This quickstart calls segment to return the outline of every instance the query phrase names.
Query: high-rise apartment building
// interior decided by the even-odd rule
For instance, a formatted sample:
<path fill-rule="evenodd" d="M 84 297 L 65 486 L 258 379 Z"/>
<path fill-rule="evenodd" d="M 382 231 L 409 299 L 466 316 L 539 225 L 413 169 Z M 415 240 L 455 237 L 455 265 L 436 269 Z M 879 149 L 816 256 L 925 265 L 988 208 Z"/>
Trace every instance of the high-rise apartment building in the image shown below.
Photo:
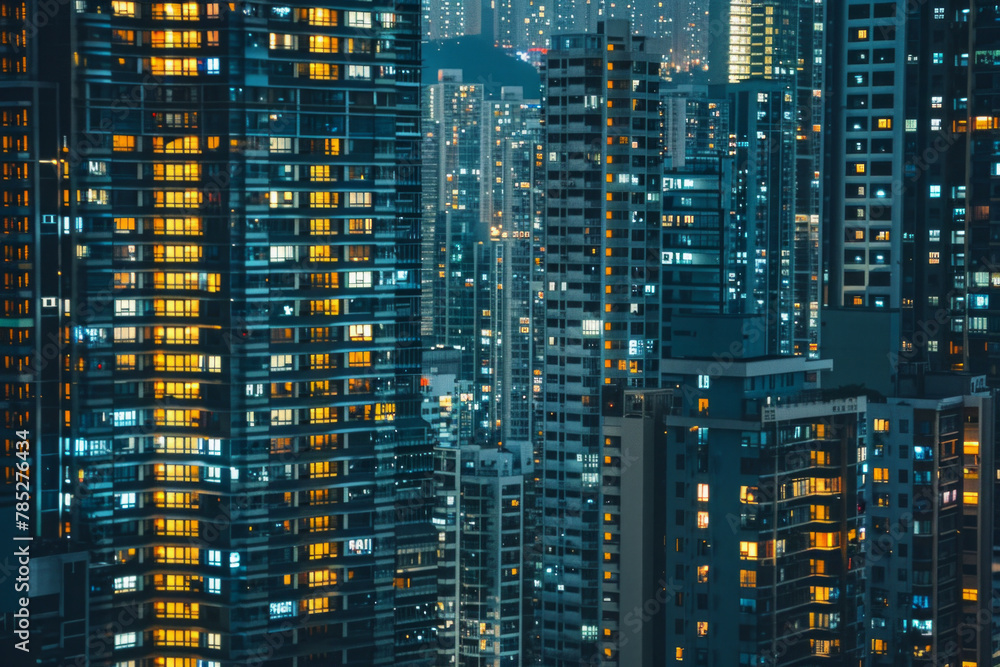
<path fill-rule="evenodd" d="M 992 386 L 996 386 L 1000 375 L 1000 341 L 997 336 L 1000 331 L 1000 255 L 998 251 L 1000 215 L 1000 118 L 998 92 L 1000 85 L 1000 7 L 986 2 L 975 2 L 969 7 L 947 7 L 945 11 L 953 11 L 956 23 L 968 18 L 970 53 L 959 52 L 959 63 L 967 57 L 968 67 L 967 86 L 965 96 L 968 100 L 966 183 L 955 183 L 956 189 L 965 186 L 965 206 L 967 223 L 965 255 L 969 273 L 966 302 L 969 313 L 963 344 L 971 373 L 987 373 Z M 951 208 L 960 207 L 963 202 L 957 200 Z M 956 91 L 958 103 L 962 98 L 960 91 Z M 960 31 L 955 40 L 961 40 L 963 35 Z"/>
<path fill-rule="evenodd" d="M 983 376 L 955 375 L 928 375 L 923 396 L 890 399 L 868 404 L 867 470 L 859 500 L 867 544 L 861 561 L 866 570 L 864 609 L 866 637 L 863 642 L 871 666 L 897 664 L 904 655 L 910 665 L 991 665 L 993 633 L 989 620 L 994 613 L 992 575 L 995 474 L 983 474 L 995 468 L 995 403 Z"/>
<path fill-rule="evenodd" d="M 819 371 L 830 366 L 830 361 L 767 355 L 762 318 L 689 316 L 677 318 L 673 357 L 661 363 L 679 401 L 666 418 L 665 521 L 666 579 L 662 624 L 668 659 L 694 665 L 812 665 L 824 660 L 843 665 L 858 652 L 850 632 L 858 632 L 859 572 L 852 572 L 851 557 L 858 552 L 858 511 L 851 500 L 855 494 L 864 426 L 865 397 L 834 400 L 816 393 Z"/>
<path fill-rule="evenodd" d="M 447 556 L 441 561 L 442 571 L 454 571 L 458 574 L 442 581 L 443 601 L 454 599 L 453 622 L 442 626 L 439 664 L 453 664 L 472 667 L 496 667 L 529 664 L 532 638 L 530 580 L 525 575 L 525 552 L 523 548 L 527 527 L 526 487 L 532 459 L 529 448 L 483 448 L 468 444 L 453 449 L 439 448 L 438 455 L 444 464 L 439 471 L 439 509 L 442 552 Z"/>
<path fill-rule="evenodd" d="M 59 436 L 58 425 L 61 418 L 56 402 L 64 376 L 62 352 L 67 342 L 58 325 L 67 306 L 56 260 L 72 250 L 66 239 L 59 192 L 66 166 L 57 161 L 69 120 L 61 113 L 67 93 L 42 80 L 46 65 L 46 54 L 70 57 L 68 48 L 61 44 L 40 45 L 32 4 L 13 2 L 0 4 L 3 13 L 0 28 L 0 148 L 3 152 L 0 224 L 3 269 L 0 284 L 0 343 L 3 347 L 4 362 L 0 368 L 0 421 L 4 426 L 2 440 L 5 456 L 0 488 L 13 518 L 17 462 L 29 454 L 33 463 L 29 478 L 34 494 L 46 492 L 51 501 L 33 504 L 29 529 L 50 537 L 59 534 L 59 521 L 56 497 L 60 477 L 58 448 L 42 448 L 41 442 L 52 442 Z"/>
<path fill-rule="evenodd" d="M 478 4 L 480 0 L 430 0 L 422 5 L 422 35 L 424 40 L 446 40 L 462 37 L 469 33 L 469 11 L 471 2 Z"/>
<path fill-rule="evenodd" d="M 495 45 L 515 53 L 525 52 L 533 48 L 545 48 L 549 44 L 552 20 L 557 4 L 549 0 L 500 0 L 495 7 Z"/>
<path fill-rule="evenodd" d="M 489 230 L 489 240 L 485 245 L 488 301 L 483 304 L 485 326 L 478 333 L 483 351 L 477 381 L 490 388 L 482 396 L 490 444 L 526 443 L 534 440 L 534 402 L 540 391 L 540 366 L 536 361 L 536 348 L 543 347 L 541 319 L 536 297 L 540 284 L 541 252 L 544 242 L 542 109 L 538 101 L 524 100 L 522 88 L 502 88 L 500 99 L 486 101 L 482 126 L 481 221 Z"/>
<path fill-rule="evenodd" d="M 831 74 L 828 89 L 831 160 L 826 171 L 829 196 L 828 303 L 834 307 L 890 311 L 899 324 L 899 338 L 889 351 L 900 363 L 928 363 L 932 369 L 987 372 L 994 383 L 989 297 L 996 271 L 990 248 L 990 208 L 984 203 L 994 185 L 989 164 L 997 122 L 989 109 L 991 54 L 988 28 L 970 55 L 970 31 L 989 24 L 992 8 L 941 2 L 912 7 L 893 2 L 847 2 L 833 10 L 827 35 Z"/>
<path fill-rule="evenodd" d="M 661 54 L 646 51 L 644 38 L 631 35 L 626 21 L 607 21 L 593 34 L 558 35 L 549 51 L 545 79 L 546 248 L 544 258 L 545 367 L 543 374 L 542 468 L 544 472 L 540 499 L 542 544 L 540 584 L 540 656 L 545 665 L 575 665 L 600 655 L 598 637 L 598 591 L 592 584 L 598 577 L 601 548 L 599 527 L 602 422 L 599 395 L 604 384 L 636 388 L 657 386 L 659 353 L 659 235 L 661 171 L 659 93 Z"/>
<path fill-rule="evenodd" d="M 710 96 L 704 91 L 673 91 L 665 97 L 665 149 L 668 158 L 664 174 L 662 266 L 663 342 L 665 356 L 669 356 L 673 315 L 700 313 L 766 315 L 766 330 L 760 333 L 767 341 L 767 354 L 791 356 L 800 348 L 795 342 L 802 333 L 796 325 L 801 314 L 801 305 L 808 295 L 792 277 L 801 258 L 794 253 L 800 248 L 794 206 L 797 183 L 795 175 L 793 88 L 778 81 L 752 80 L 712 87 Z M 817 259 L 818 248 L 814 247 L 803 258 L 807 262 Z"/>
<path fill-rule="evenodd" d="M 747 194 L 772 206 L 791 206 L 787 213 L 794 221 L 794 233 L 777 247 L 778 257 L 768 257 L 768 264 L 780 263 L 780 280 L 771 287 L 784 289 L 792 298 L 771 312 L 780 326 L 790 331 L 790 347 L 779 352 L 819 358 L 819 312 L 821 297 L 822 260 L 820 215 L 823 204 L 821 169 L 823 158 L 824 33 L 825 7 L 824 3 L 802 3 L 783 0 L 731 0 L 728 9 L 728 26 L 719 26 L 717 18 L 713 28 L 729 34 L 728 79 L 731 83 L 761 79 L 780 83 L 787 87 L 786 106 L 772 123 L 782 118 L 791 129 L 774 127 L 764 140 L 769 143 L 774 156 L 791 151 L 793 183 L 775 202 L 773 192 L 759 190 Z"/>
<path fill-rule="evenodd" d="M 22 259 L 7 266 L 36 278 L 48 228 L 61 235 L 61 253 L 46 254 L 55 277 L 34 281 L 40 292 L 21 317 L 49 309 L 60 318 L 54 367 L 63 375 L 43 396 L 56 437 L 40 442 L 42 464 L 60 484 L 40 505 L 58 512 L 60 537 L 90 553 L 90 664 L 208 666 L 254 661 L 266 664 L 412 664 L 426 660 L 433 634 L 437 536 L 430 522 L 432 455 L 419 414 L 419 8 L 412 4 L 291 6 L 117 1 L 110 3 L 79 2 L 44 20 L 12 26 L 17 46 L 37 40 L 38 69 L 20 69 L 14 52 L 2 77 L 12 131 L 4 152 L 19 161 L 23 210 L 8 209 L 13 231 L 23 234 Z M 32 2 L 4 4 L 4 17 L 44 16 L 46 6 Z M 61 112 L 61 125 L 46 122 L 41 109 Z"/>
<path fill-rule="evenodd" d="M 422 206 L 423 221 L 422 262 L 422 330 L 425 341 L 431 344 L 462 347 L 465 351 L 463 377 L 470 380 L 477 371 L 478 357 L 476 339 L 480 323 L 484 286 L 479 274 L 484 242 L 489 238 L 480 218 L 482 129 L 484 92 L 481 84 L 463 83 L 461 70 L 439 70 L 438 83 L 424 88 L 422 161 L 424 176 Z"/>

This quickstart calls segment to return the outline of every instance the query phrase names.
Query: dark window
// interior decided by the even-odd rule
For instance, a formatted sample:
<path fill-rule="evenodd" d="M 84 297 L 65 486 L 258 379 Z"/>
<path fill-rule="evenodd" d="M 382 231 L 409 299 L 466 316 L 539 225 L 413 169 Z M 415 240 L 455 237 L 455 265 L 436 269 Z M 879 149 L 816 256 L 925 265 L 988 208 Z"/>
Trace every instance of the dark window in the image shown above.
<path fill-rule="evenodd" d="M 858 19 L 869 18 L 870 14 L 870 6 L 866 4 L 857 4 L 848 6 L 848 19 Z"/>
<path fill-rule="evenodd" d="M 896 11 L 896 4 L 891 2 L 887 3 L 876 3 L 874 6 L 874 10 L 873 14 L 875 18 L 890 18 L 895 17 Z"/>
<path fill-rule="evenodd" d="M 894 72 L 890 71 L 880 71 L 872 73 L 872 83 L 876 86 L 889 86 L 894 85 Z"/>
<path fill-rule="evenodd" d="M 870 57 L 870 51 L 867 49 L 852 49 L 848 51 L 848 64 L 868 64 Z"/>
<path fill-rule="evenodd" d="M 894 63 L 895 54 L 893 49 L 874 49 L 874 63 Z"/>
<path fill-rule="evenodd" d="M 844 286 L 865 286 L 865 273 L 862 271 L 844 271 Z"/>

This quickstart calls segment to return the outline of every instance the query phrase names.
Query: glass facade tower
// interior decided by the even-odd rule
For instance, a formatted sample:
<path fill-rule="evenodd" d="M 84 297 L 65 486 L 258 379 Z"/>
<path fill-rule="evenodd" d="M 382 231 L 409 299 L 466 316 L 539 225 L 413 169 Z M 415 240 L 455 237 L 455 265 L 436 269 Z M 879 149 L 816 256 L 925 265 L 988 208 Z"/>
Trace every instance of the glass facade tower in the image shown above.
<path fill-rule="evenodd" d="M 18 39 L 65 45 L 39 51 L 40 68 L 23 72 L 13 56 L 3 77 L 25 81 L 27 104 L 62 113 L 61 126 L 31 120 L 38 147 L 17 152 L 27 158 L 23 205 L 51 206 L 59 258 L 44 243 L 50 213 L 26 208 L 10 221 L 26 235 L 25 253 L 43 249 L 56 305 L 58 389 L 45 395 L 56 437 L 42 443 L 41 456 L 60 493 L 50 495 L 60 537 L 91 554 L 91 664 L 188 667 L 258 661 L 264 664 L 416 664 L 432 650 L 436 533 L 430 524 L 432 455 L 419 413 L 419 7 L 416 3 L 351 2 L 304 5 L 79 1 L 41 22 L 44 7 L 11 3 L 3 14 L 34 17 Z M 50 89 L 60 93 L 61 106 L 38 100 Z"/>

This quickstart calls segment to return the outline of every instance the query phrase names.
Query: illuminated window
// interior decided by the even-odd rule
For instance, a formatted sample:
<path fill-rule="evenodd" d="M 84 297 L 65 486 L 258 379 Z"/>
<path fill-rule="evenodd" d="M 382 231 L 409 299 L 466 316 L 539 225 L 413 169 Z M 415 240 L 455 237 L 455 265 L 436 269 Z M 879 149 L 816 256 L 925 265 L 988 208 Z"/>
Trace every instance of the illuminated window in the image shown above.
<path fill-rule="evenodd" d="M 353 341 L 368 341 L 372 340 L 372 325 L 370 324 L 349 325 L 349 338 Z"/>
<path fill-rule="evenodd" d="M 337 584 L 337 577 L 336 573 L 330 570 L 316 570 L 308 572 L 307 577 L 307 582 L 309 587 L 327 586 Z"/>
<path fill-rule="evenodd" d="M 743 560 L 757 560 L 758 546 L 757 542 L 747 541 L 740 541 L 739 546 L 740 558 Z"/>
<path fill-rule="evenodd" d="M 302 10 L 309 24 L 313 25 L 330 26 L 334 26 L 338 25 L 338 11 L 322 8 L 310 8 Z"/>
<path fill-rule="evenodd" d="M 327 299 L 323 300 L 310 300 L 309 305 L 310 307 L 309 311 L 311 314 L 338 315 L 340 311 L 340 300 L 336 299 Z M 336 287 L 337 280 L 335 279 L 332 286 Z M 336 276 L 339 274 L 326 274 L 325 275 Z"/>
<path fill-rule="evenodd" d="M 113 135 L 112 146 L 114 151 L 132 151 L 136 150 L 136 137 L 131 135 Z"/>
<path fill-rule="evenodd" d="M 154 341 L 158 344 L 168 343 L 175 344 L 197 344 L 200 340 L 198 328 L 193 327 L 153 327 Z"/>
<path fill-rule="evenodd" d="M 349 367 L 365 367 L 371 365 L 371 351 L 360 351 L 358 352 L 349 352 Z"/>
<path fill-rule="evenodd" d="M 983 130 L 996 129 L 1000 124 L 1000 118 L 985 116 L 978 116 L 974 118 L 973 124 L 974 130 Z"/>
<path fill-rule="evenodd" d="M 334 423 L 338 421 L 337 408 L 328 407 L 309 408 L 309 420 L 311 424 L 323 424 Z M 326 476 L 333 476 L 331 475 L 323 475 Z"/>
<path fill-rule="evenodd" d="M 709 565 L 699 565 L 697 568 L 697 583 L 708 583 Z"/>
<path fill-rule="evenodd" d="M 153 202 L 155 207 L 172 208 L 196 208 L 202 203 L 203 197 L 203 193 L 199 190 L 189 189 L 181 191 L 154 191 L 153 196 Z"/>
<path fill-rule="evenodd" d="M 199 301 L 194 299 L 154 299 L 154 311 L 157 316 L 169 316 L 167 317 L 182 316 L 197 317 L 199 313 Z"/>
<path fill-rule="evenodd" d="M 159 618 L 174 618 L 195 619 L 199 618 L 199 603 L 183 602 L 156 602 L 154 605 L 155 616 Z"/>
<path fill-rule="evenodd" d="M 202 235 L 202 222 L 200 218 L 190 217 L 184 218 L 153 218 L 153 229 L 155 234 L 190 235 Z"/>
<path fill-rule="evenodd" d="M 709 513 L 705 511 L 698 511 L 697 514 L 697 527 L 700 529 L 707 529 L 709 524 Z"/>
<path fill-rule="evenodd" d="M 348 261 L 354 262 L 361 261 L 368 261 L 371 256 L 371 246 L 365 245 L 348 246 Z"/>
<path fill-rule="evenodd" d="M 708 503 L 708 484 L 698 484 L 698 500 L 704 503 Z"/>
<path fill-rule="evenodd" d="M 395 404 L 391 403 L 379 403 L 375 405 L 375 421 L 393 421 L 395 417 Z"/>
<path fill-rule="evenodd" d="M 338 545 L 333 543 L 320 543 L 318 544 L 312 544 L 308 545 L 308 555 L 310 560 L 314 560 L 331 557 L 337 557 L 339 553 Z"/>
<path fill-rule="evenodd" d="M 297 49 L 298 45 L 297 40 L 297 36 L 289 34 L 270 33 L 269 38 L 269 48 L 273 50 L 292 50 Z"/>
<path fill-rule="evenodd" d="M 875 419 L 873 427 L 875 432 L 882 433 L 888 433 L 890 429 L 890 425 L 888 419 Z"/>
<path fill-rule="evenodd" d="M 156 546 L 153 551 L 155 561 L 160 563 L 173 564 L 197 564 L 199 561 L 199 549 L 194 547 Z"/>
<path fill-rule="evenodd" d="M 333 192 L 322 192 L 309 192 L 310 203 L 310 207 L 315 208 L 334 208 L 339 206 L 340 200 L 339 193 Z"/>
<path fill-rule="evenodd" d="M 347 27 L 364 28 L 372 28 L 372 17 L 371 12 L 353 11 L 347 11 Z"/>
<path fill-rule="evenodd" d="M 114 218 L 115 230 L 116 233 L 124 233 L 131 232 L 136 230 L 136 222 L 135 218 Z"/>
<path fill-rule="evenodd" d="M 697 631 L 697 635 L 700 637 L 704 637 L 708 635 L 709 625 L 707 621 L 698 621 L 696 625 Z"/>
<path fill-rule="evenodd" d="M 270 370 L 275 371 L 292 370 L 293 364 L 293 359 L 291 354 L 284 354 L 282 355 L 271 355 Z"/>
<path fill-rule="evenodd" d="M 191 575 L 158 574 L 154 576 L 154 587 L 160 591 L 187 591 L 192 590 L 194 583 L 202 581 L 202 577 Z"/>
<path fill-rule="evenodd" d="M 137 577 L 133 575 L 130 576 L 118 577 L 113 580 L 113 589 L 115 593 L 133 592 L 137 590 Z"/>
<path fill-rule="evenodd" d="M 186 2 L 182 3 L 154 3 L 152 6 L 152 19 L 181 20 L 196 20 L 199 16 L 199 4 L 196 2 Z"/>
<path fill-rule="evenodd" d="M 167 519 L 154 519 L 154 530 L 156 534 L 167 536 L 181 536 L 194 537 L 198 536 L 198 520 Z"/>
<path fill-rule="evenodd" d="M 757 579 L 755 570 L 744 570 L 740 569 L 740 587 L 747 588 L 755 588 Z"/>
<path fill-rule="evenodd" d="M 347 76 L 352 79 L 371 79 L 371 67 L 368 65 L 355 65 L 348 65 Z"/>
<path fill-rule="evenodd" d="M 337 462 L 329 461 L 318 461 L 309 463 L 309 478 L 323 478 L 336 477 L 338 473 L 338 466 Z"/>
<path fill-rule="evenodd" d="M 116 354 L 116 360 L 115 369 L 120 371 L 127 370 L 135 370 L 136 366 L 136 354 Z"/>
<path fill-rule="evenodd" d="M 308 74 L 309 78 L 319 80 L 334 80 L 339 78 L 339 66 L 328 63 L 308 63 Z"/>
<path fill-rule="evenodd" d="M 169 138 L 162 137 L 153 137 L 153 150 L 155 153 L 178 154 L 195 154 L 200 153 L 200 146 L 199 137 L 195 136 L 189 136 L 173 138 Z"/>
<path fill-rule="evenodd" d="M 349 192 L 349 205 L 353 207 L 368 207 L 372 206 L 372 193 L 368 192 Z"/>
<path fill-rule="evenodd" d="M 317 35 L 311 35 L 309 38 L 309 51 L 317 53 L 333 53 L 339 51 L 339 43 L 337 38 L 333 37 Z"/>
<path fill-rule="evenodd" d="M 340 155 L 341 146 L 341 142 L 339 138 L 329 138 L 324 140 L 323 149 L 324 154 L 333 156 Z"/>
<path fill-rule="evenodd" d="M 358 219 L 349 219 L 348 231 L 352 234 L 360 233 L 365 234 L 372 232 L 372 226 L 373 222 L 371 218 L 366 218 Z"/>
<path fill-rule="evenodd" d="M 310 219 L 310 234 L 315 235 L 328 235 L 332 233 L 331 220 L 329 219 Z"/>
<path fill-rule="evenodd" d="M 115 342 L 136 342 L 136 327 L 115 327 L 113 336 Z"/>
<path fill-rule="evenodd" d="M 336 522 L 331 521 L 331 517 L 327 515 L 326 516 L 310 517 L 302 522 L 307 525 L 310 532 L 324 532 L 336 528 Z"/>
<path fill-rule="evenodd" d="M 300 611 L 309 614 L 313 614 L 327 612 L 330 610 L 329 603 L 329 598 L 325 597 L 320 598 L 313 598 L 300 601 Z"/>
<path fill-rule="evenodd" d="M 329 165 L 311 165 L 309 168 L 311 181 L 331 181 L 331 169 Z"/>
<path fill-rule="evenodd" d="M 156 76 L 196 76 L 198 73 L 197 62 L 197 58 L 174 58 L 152 57 L 150 60 L 150 72 Z"/>
<path fill-rule="evenodd" d="M 157 481 L 190 482 L 195 482 L 199 481 L 199 467 L 194 465 L 190 466 L 179 464 L 154 464 L 154 476 Z"/>
<path fill-rule="evenodd" d="M 155 30 L 150 33 L 151 37 L 151 45 L 155 48 L 196 48 L 201 46 L 201 32 L 194 30 Z"/>
<path fill-rule="evenodd" d="M 153 630 L 154 644 L 161 646 L 186 647 L 199 647 L 199 631 L 189 630 L 159 629 Z"/>
<path fill-rule="evenodd" d="M 201 166 L 197 163 L 159 163 L 153 165 L 153 174 L 155 180 L 177 181 L 196 181 L 200 179 L 201 175 Z"/>
<path fill-rule="evenodd" d="M 829 602 L 832 588 L 827 587 L 811 586 L 809 587 L 810 599 L 811 601 L 824 602 Z"/>
<path fill-rule="evenodd" d="M 113 0 L 112 5 L 114 15 L 132 18 L 136 18 L 136 3 L 131 1 Z"/>
<path fill-rule="evenodd" d="M 337 367 L 334 356 L 328 353 L 309 354 L 309 368 L 314 370 L 327 369 L 332 369 Z"/>
<path fill-rule="evenodd" d="M 155 451 L 173 454 L 197 454 L 202 453 L 198 438 L 191 437 L 169 436 L 157 436 L 154 440 L 154 447 Z"/>
<path fill-rule="evenodd" d="M 368 288 L 372 287 L 372 272 L 368 271 L 364 271 L 360 272 L 348 272 L 348 288 Z"/>

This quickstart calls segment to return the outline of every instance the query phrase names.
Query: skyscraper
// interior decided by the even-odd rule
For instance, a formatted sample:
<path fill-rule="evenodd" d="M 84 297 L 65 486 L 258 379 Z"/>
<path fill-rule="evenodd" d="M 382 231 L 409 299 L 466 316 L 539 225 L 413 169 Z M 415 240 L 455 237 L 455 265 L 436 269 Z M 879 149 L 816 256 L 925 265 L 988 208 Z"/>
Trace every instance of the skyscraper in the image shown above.
<path fill-rule="evenodd" d="M 425 659 L 433 630 L 436 534 L 430 523 L 432 456 L 419 415 L 419 10 L 416 5 L 375 3 L 361 8 L 114 1 L 110 3 L 81 2 L 36 25 L 41 43 L 65 45 L 40 54 L 44 66 L 28 72 L 39 91 L 59 91 L 60 127 L 30 121 L 40 143 L 37 155 L 24 154 L 26 179 L 55 159 L 58 191 L 25 185 L 26 197 L 54 197 L 64 251 L 40 287 L 64 290 L 58 303 L 61 382 L 44 400 L 58 409 L 57 435 L 42 446 L 61 487 L 41 504 L 59 509 L 61 537 L 91 554 L 91 664 L 217 665 L 244 660 L 278 664 L 412 664 Z M 24 230 L 46 229 L 48 212 L 23 210 Z M 39 17 L 46 9 L 34 2 L 5 4 L 6 12 Z M 26 237 L 25 252 L 38 252 L 46 242 Z M 25 78 L 15 67 L 4 78 Z"/>
<path fill-rule="evenodd" d="M 462 70 L 439 70 L 437 83 L 424 88 L 423 146 L 422 155 L 424 175 L 422 237 L 422 330 L 425 341 L 433 345 L 458 346 L 464 349 L 462 379 L 472 379 L 477 371 L 479 355 L 476 340 L 486 286 L 479 277 L 487 231 L 480 218 L 482 129 L 484 92 L 481 84 L 463 82 Z"/>
<path fill-rule="evenodd" d="M 829 86 L 831 159 L 826 172 L 830 196 L 828 218 L 836 223 L 829 229 L 828 302 L 833 307 L 882 311 L 899 323 L 899 338 L 889 350 L 897 371 L 909 364 L 927 364 L 934 370 L 970 370 L 995 374 L 990 358 L 988 315 L 992 276 L 988 209 L 981 206 L 991 178 L 988 164 L 994 121 L 990 111 L 971 111 L 970 102 L 989 104 L 980 91 L 989 90 L 988 80 L 976 80 L 971 62 L 990 68 L 987 50 L 977 59 L 969 54 L 970 13 L 968 7 L 942 2 L 908 10 L 895 3 L 848 3 L 831 13 L 831 28 L 827 34 L 833 76 Z M 984 6 L 972 12 L 981 19 L 992 11 Z"/>
<path fill-rule="evenodd" d="M 551 0 L 501 0 L 496 5 L 495 16 L 495 45 L 515 52 L 526 52 L 533 48 L 543 48 L 548 45 L 551 33 L 550 29 L 556 6 Z"/>
<path fill-rule="evenodd" d="M 788 86 L 788 98 L 780 119 L 792 124 L 791 129 L 779 128 L 767 138 L 775 153 L 793 151 L 793 184 L 774 202 L 772 193 L 759 190 L 748 195 L 781 207 L 790 206 L 788 213 L 794 219 L 794 232 L 774 248 L 779 254 L 767 261 L 780 263 L 780 282 L 772 286 L 784 290 L 789 297 L 785 303 L 779 303 L 773 314 L 791 334 L 780 353 L 819 357 L 819 313 L 821 297 L 820 287 L 822 262 L 820 213 L 823 203 L 821 168 L 823 157 L 824 34 L 825 8 L 824 3 L 803 3 L 780 0 L 733 0 L 729 6 L 729 27 L 728 80 L 733 83 L 755 79 L 772 81 Z"/>
<path fill-rule="evenodd" d="M 546 66 L 546 238 L 544 290 L 545 350 L 542 459 L 543 477 L 540 500 L 542 543 L 540 581 L 541 660 L 550 665 L 575 665 L 599 655 L 597 581 L 602 543 L 598 531 L 601 496 L 602 421 L 599 402 L 602 384 L 636 388 L 657 386 L 659 353 L 659 234 L 661 169 L 659 95 L 661 54 L 646 51 L 644 38 L 631 35 L 627 21 L 607 21 L 595 33 L 563 35 L 554 38 Z"/>
<path fill-rule="evenodd" d="M 536 100 L 524 100 L 522 89 L 504 87 L 500 99 L 486 101 L 482 126 L 481 221 L 490 231 L 485 250 L 489 300 L 482 305 L 489 313 L 479 334 L 483 351 L 479 371 L 479 383 L 488 383 L 491 390 L 482 394 L 491 445 L 533 442 L 535 417 L 533 405 L 537 393 L 535 379 L 541 370 L 536 358 L 536 349 L 544 346 L 540 309 L 536 307 L 541 251 L 544 242 L 543 209 L 542 108 Z"/>
<path fill-rule="evenodd" d="M 31 492 L 44 492 L 55 501 L 60 478 L 57 448 L 42 450 L 40 443 L 58 439 L 59 410 L 56 402 L 63 376 L 62 348 L 66 345 L 58 324 L 67 304 L 55 261 L 71 248 L 60 233 L 64 227 L 59 186 L 66 168 L 60 161 L 61 131 L 68 121 L 61 112 L 65 93 L 43 80 L 45 51 L 70 56 L 60 44 L 41 49 L 31 6 L 24 3 L 0 4 L 5 13 L 0 30 L 0 78 L 5 82 L 0 92 L 0 146 L 3 150 L 2 181 L 3 210 L 0 217 L 3 270 L 0 291 L 3 325 L 0 329 L 0 342 L 4 349 L 4 362 L 0 371 L 0 397 L 2 409 L 4 463 L 3 500 L 14 511 L 17 453 L 32 456 Z M 59 526 L 57 503 L 36 503 L 31 513 L 30 529 L 46 536 L 57 535 Z"/>
<path fill-rule="evenodd" d="M 795 176 L 793 89 L 782 82 L 759 79 L 710 87 L 711 94 L 674 91 L 667 96 L 665 114 L 668 160 L 664 178 L 662 264 L 663 342 L 665 353 L 669 357 L 673 315 L 691 313 L 766 315 L 766 354 L 791 355 L 796 351 L 796 322 L 804 294 L 792 278 L 798 230 L 793 211 L 797 184 Z M 806 262 L 818 260 L 818 246 L 805 253 Z"/>

